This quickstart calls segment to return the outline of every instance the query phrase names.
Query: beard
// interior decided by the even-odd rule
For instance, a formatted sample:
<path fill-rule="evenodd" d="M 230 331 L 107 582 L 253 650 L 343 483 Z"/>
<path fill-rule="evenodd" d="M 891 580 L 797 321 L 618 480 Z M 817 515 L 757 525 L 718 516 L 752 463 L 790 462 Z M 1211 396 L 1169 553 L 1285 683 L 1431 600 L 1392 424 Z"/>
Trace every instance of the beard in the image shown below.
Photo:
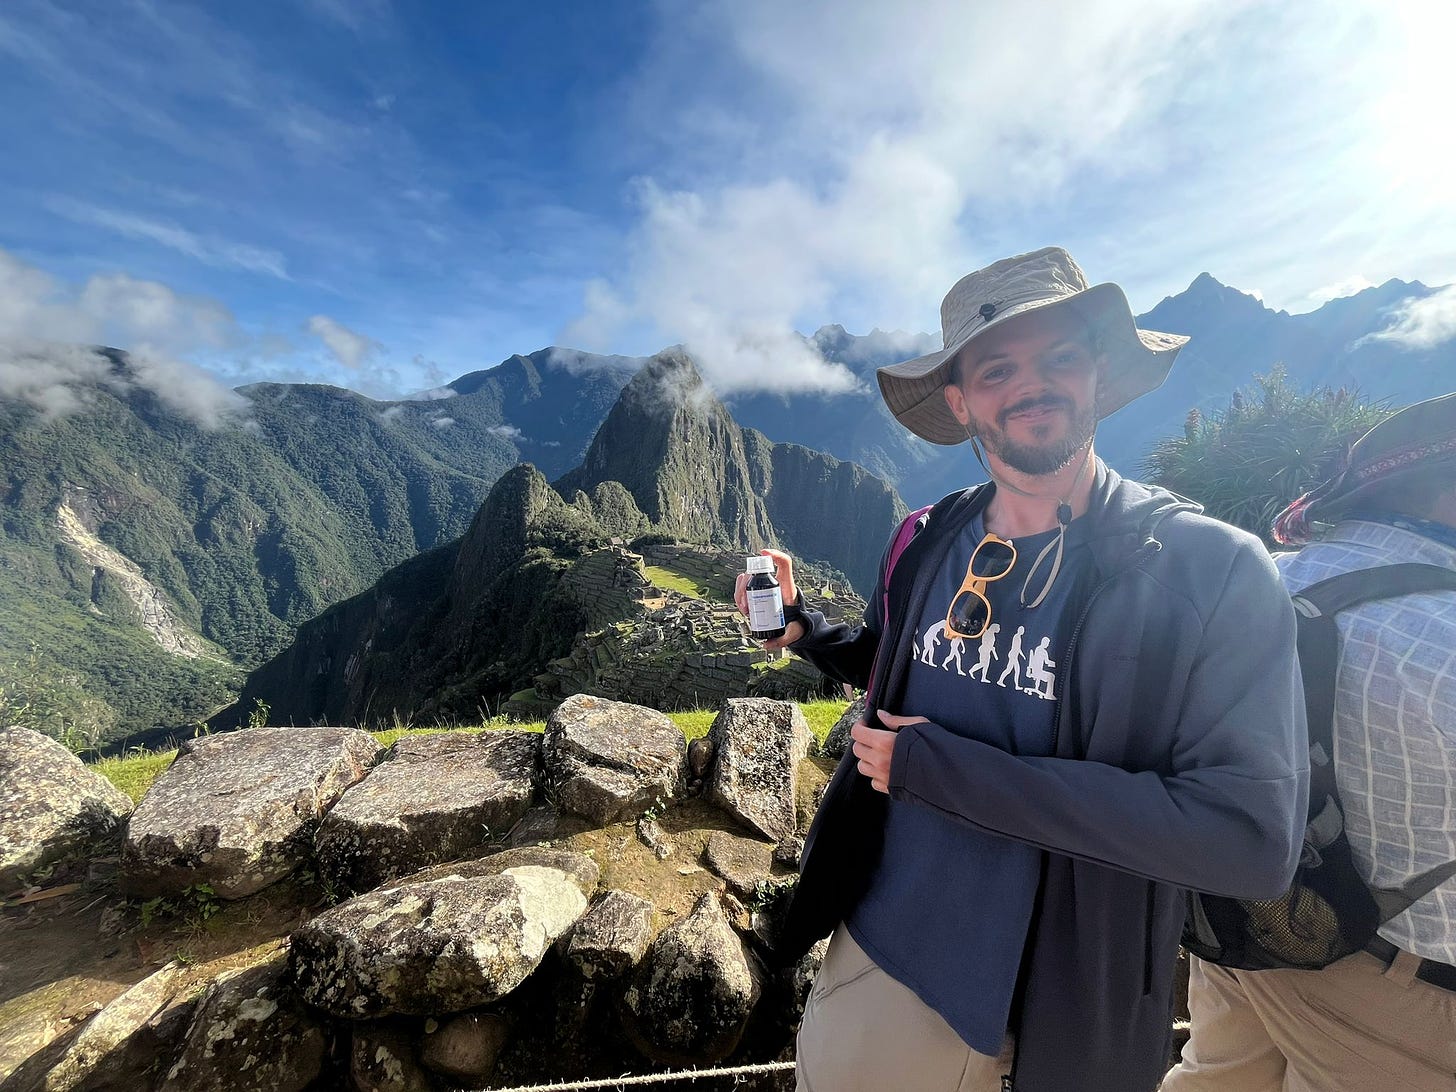
<path fill-rule="evenodd" d="M 986 449 L 1009 467 L 1023 474 L 1037 476 L 1052 474 L 1066 467 L 1093 437 L 1098 418 L 1095 404 L 1079 411 L 1070 400 L 1050 395 L 1015 404 L 998 414 L 996 424 L 972 420 L 975 432 Z M 1004 426 L 1011 415 L 1041 406 L 1063 409 L 1069 416 L 1064 434 L 1058 438 L 1050 437 L 1055 425 L 1037 426 L 1032 434 L 1046 433 L 1049 437 L 1039 444 L 1011 440 Z"/>

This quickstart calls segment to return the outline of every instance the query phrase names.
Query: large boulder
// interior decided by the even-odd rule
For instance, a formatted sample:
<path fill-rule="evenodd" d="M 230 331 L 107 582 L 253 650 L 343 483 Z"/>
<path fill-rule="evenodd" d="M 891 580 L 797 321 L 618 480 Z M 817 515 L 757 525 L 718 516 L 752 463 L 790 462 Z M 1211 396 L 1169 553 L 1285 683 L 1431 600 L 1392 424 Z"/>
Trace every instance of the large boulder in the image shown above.
<path fill-rule="evenodd" d="M 71 752 L 47 736 L 23 727 L 0 728 L 0 895 L 8 894 L 37 870 L 75 855 L 85 854 L 119 836 L 121 825 L 132 809 L 132 800 L 101 776 L 85 766 Z"/>
<path fill-rule="evenodd" d="M 338 1017 L 361 1019 L 394 1014 L 421 1015 L 463 1011 L 493 1002 L 517 987 L 535 969 L 552 944 L 579 920 L 597 883 L 598 870 L 588 857 L 566 851 L 522 848 L 461 866 L 440 866 L 414 878 L 355 898 L 315 917 L 293 934 L 290 958 L 295 987 L 307 1002 Z"/>
<path fill-rule="evenodd" d="M 823 755 L 838 760 L 847 752 L 852 742 L 850 733 L 855 723 L 863 719 L 866 713 L 866 695 L 860 695 L 848 707 L 828 733 L 823 746 Z"/>
<path fill-rule="evenodd" d="M 658 934 L 621 999 L 622 1023 L 634 1045 L 650 1060 L 669 1065 L 711 1064 L 726 1058 L 737 1046 L 761 992 L 760 975 L 726 916 L 716 893 L 704 894 L 688 917 Z"/>
<path fill-rule="evenodd" d="M 542 738 L 535 732 L 514 730 L 409 737 L 399 740 L 363 780 L 351 786 L 318 826 L 316 849 L 320 875 L 342 892 L 363 892 L 433 864 L 483 852 L 491 840 L 503 838 L 525 814 L 532 801 Z"/>
<path fill-rule="evenodd" d="M 64 1050 L 66 1036 L 74 1030 L 74 1021 L 65 1015 L 41 1007 L 9 1016 L 0 1027 L 0 1088 L 7 1092 L 25 1092 L 36 1087 L 41 1076 Z"/>
<path fill-rule="evenodd" d="M 217 979 L 200 999 L 181 1052 L 162 1083 L 171 1092 L 298 1092 L 311 1084 L 321 1073 L 325 1053 L 325 1032 L 316 1020 L 297 1000 L 288 986 L 284 953 L 280 951 L 259 964 L 226 974 Z"/>
<path fill-rule="evenodd" d="M 501 1015 L 472 1013 L 450 1019 L 426 1036 L 421 1047 L 420 1058 L 425 1067 L 455 1083 L 462 1083 L 474 1088 L 494 1070 L 498 1058 L 510 1035 L 510 1023 Z"/>
<path fill-rule="evenodd" d="M 320 818 L 349 786 L 360 779 L 382 750 L 368 733 L 346 728 L 256 728 L 199 738 L 184 743 L 174 763 L 158 777 L 131 817 L 122 856 L 121 883 L 126 894 L 142 897 L 177 894 L 190 886 L 207 883 L 219 897 L 231 899 L 248 896 L 288 875 L 312 858 L 312 839 Z"/>
<path fill-rule="evenodd" d="M 385 1023 L 361 1023 L 355 1026 L 350 1046 L 350 1077 L 354 1092 L 434 1092 L 434 1086 L 417 1060 L 415 1044 L 419 1034 L 409 1029 Z"/>
<path fill-rule="evenodd" d="M 148 1086 L 157 1059 L 171 1056 L 191 1016 L 194 1001 L 184 993 L 187 975 L 182 964 L 170 963 L 125 991 L 92 1017 L 44 1079 L 43 1092 L 100 1092 L 105 1089 Z"/>
<path fill-rule="evenodd" d="M 742 899 L 753 899 L 757 893 L 760 884 L 771 879 L 775 846 L 755 839 L 745 838 L 722 830 L 711 833 L 705 848 L 704 859 L 709 868 L 726 882 L 735 895 Z"/>
<path fill-rule="evenodd" d="M 578 694 L 564 700 L 548 718 L 544 741 L 544 763 L 547 782 L 559 806 L 601 825 L 634 819 L 678 795 L 684 787 L 684 762 L 687 746 L 682 732 L 664 713 L 644 707 Z"/>
<path fill-rule="evenodd" d="M 577 924 L 566 947 L 566 958 L 586 980 L 598 982 L 620 978 L 632 970 L 642 959 L 650 942 L 653 908 L 650 901 L 625 891 L 613 890 L 607 892 Z"/>
<path fill-rule="evenodd" d="M 794 832 L 796 825 L 797 766 L 807 756 L 813 735 L 797 703 L 763 698 L 726 699 L 708 733 L 714 744 L 715 761 L 706 788 L 707 798 L 775 844 Z"/>

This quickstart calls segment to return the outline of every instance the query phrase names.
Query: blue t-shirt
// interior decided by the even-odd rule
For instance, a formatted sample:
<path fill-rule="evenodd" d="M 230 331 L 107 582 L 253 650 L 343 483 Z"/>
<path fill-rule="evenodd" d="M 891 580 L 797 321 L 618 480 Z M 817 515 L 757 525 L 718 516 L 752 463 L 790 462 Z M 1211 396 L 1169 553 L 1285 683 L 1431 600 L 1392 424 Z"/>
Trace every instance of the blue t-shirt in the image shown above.
<path fill-rule="evenodd" d="M 995 1056 L 1002 1047 L 1040 874 L 1041 850 L 988 833 L 915 804 L 890 800 L 884 849 L 868 890 L 845 922 L 852 936 L 878 965 L 937 1012 L 976 1051 Z M 1042 548 L 1055 538 L 1056 531 L 1014 540 L 1018 559 L 1008 575 L 986 585 L 992 610 L 987 631 L 979 640 L 951 639 L 945 633 L 946 614 L 985 526 L 978 515 L 952 545 L 916 625 L 915 649 L 903 706 L 890 712 L 925 717 L 948 730 L 1018 754 L 1049 755 L 1053 750 L 1059 663 L 1071 635 L 1074 592 L 1088 561 L 1085 520 L 1074 520 L 1068 528 L 1060 572 L 1045 600 L 1034 609 L 1021 607 L 1023 582 Z M 1026 602 L 1036 599 L 1050 569 L 1053 549 L 1026 590 Z"/>

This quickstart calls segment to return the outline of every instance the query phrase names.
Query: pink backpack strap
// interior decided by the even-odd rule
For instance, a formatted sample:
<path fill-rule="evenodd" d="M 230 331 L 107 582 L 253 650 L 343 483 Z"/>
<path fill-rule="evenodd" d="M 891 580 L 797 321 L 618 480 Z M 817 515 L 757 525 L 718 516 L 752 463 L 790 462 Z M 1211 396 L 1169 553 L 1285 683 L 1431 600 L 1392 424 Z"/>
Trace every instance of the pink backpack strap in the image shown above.
<path fill-rule="evenodd" d="M 902 554 L 918 532 L 934 506 L 927 505 L 909 513 L 899 525 L 893 538 L 882 576 L 882 626 L 887 626 L 889 621 L 889 591 L 892 574 Z M 872 668 L 870 686 L 872 687 L 876 663 Z M 869 702 L 871 694 L 867 689 L 866 701 Z M 886 635 L 882 634 L 882 643 Z"/>

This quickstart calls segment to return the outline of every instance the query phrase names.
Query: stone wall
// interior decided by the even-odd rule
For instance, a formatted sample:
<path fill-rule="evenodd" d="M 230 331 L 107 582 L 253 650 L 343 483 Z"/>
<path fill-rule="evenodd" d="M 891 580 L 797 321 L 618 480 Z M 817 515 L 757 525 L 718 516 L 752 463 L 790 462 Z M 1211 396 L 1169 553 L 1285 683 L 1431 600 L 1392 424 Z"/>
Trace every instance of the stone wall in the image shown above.
<path fill-rule="evenodd" d="M 242 910 L 282 886 L 302 893 L 270 942 L 222 962 L 172 961 L 78 1016 L 47 1011 L 45 989 L 0 992 L 0 1089 L 17 1092 L 123 1088 L 175 1092 L 337 1089 L 427 1092 L 791 1058 L 793 1032 L 821 951 L 792 970 L 774 968 L 765 914 L 793 881 L 799 844 L 828 771 L 807 753 L 813 738 L 798 706 L 776 701 L 731 700 L 691 754 L 680 730 L 658 710 L 580 695 L 561 703 L 541 734 L 517 730 L 407 737 L 383 754 L 367 734 L 340 728 L 250 728 L 198 740 L 159 776 L 132 814 L 108 798 L 108 823 L 78 840 L 68 819 L 113 790 L 61 748 L 26 729 L 9 729 L 14 760 L 0 768 L 0 799 L 27 801 L 29 821 L 0 829 L 8 859 L 37 880 L 12 880 L 35 899 L 17 913 L 72 916 L 77 904 L 46 899 L 39 887 L 70 862 L 90 881 L 60 887 L 88 903 L 111 902 L 116 943 L 150 947 L 148 917 L 164 899 L 183 904 L 199 890 Z M 26 935 L 0 921 L 0 965 L 13 960 Z M 781 1072 L 754 1082 L 703 1088 L 789 1089 L 793 1076 Z M 121 838 L 120 870 L 95 870 L 95 854 L 113 855 Z"/>
<path fill-rule="evenodd" d="M 584 608 L 601 622 L 578 639 L 569 655 L 551 662 L 535 680 L 534 692 L 512 700 L 505 711 L 522 716 L 543 715 L 557 700 L 582 692 L 664 709 L 714 708 L 730 697 L 758 696 L 802 700 L 837 691 L 814 667 L 791 655 L 767 652 L 749 637 L 745 621 L 731 602 L 734 579 L 743 568 L 743 554 L 678 544 L 645 544 L 640 555 L 615 545 L 595 552 L 576 564 L 567 580 Z M 805 598 L 834 621 L 858 618 L 864 605 L 843 581 L 812 575 L 804 591 Z M 709 590 L 710 599 L 700 599 L 650 585 L 642 565 L 661 566 Z"/>

